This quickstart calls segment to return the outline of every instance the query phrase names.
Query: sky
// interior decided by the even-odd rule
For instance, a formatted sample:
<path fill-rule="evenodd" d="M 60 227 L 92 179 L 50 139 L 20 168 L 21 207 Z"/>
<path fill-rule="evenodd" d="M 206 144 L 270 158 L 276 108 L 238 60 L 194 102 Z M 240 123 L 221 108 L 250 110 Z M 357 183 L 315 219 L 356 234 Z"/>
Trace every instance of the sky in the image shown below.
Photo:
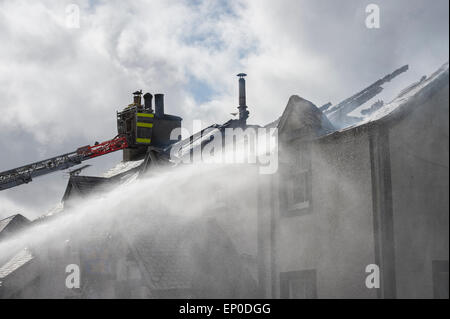
<path fill-rule="evenodd" d="M 340 0 L 278 0 L 216 0 L 82 1 L 0 0 L 0 172 L 5 170 L 74 150 L 81 146 L 110 139 L 116 135 L 116 111 L 131 103 L 132 93 L 139 88 L 145 92 L 165 94 L 165 109 L 167 113 L 181 116 L 186 127 L 191 130 L 193 120 L 201 120 L 205 125 L 226 122 L 236 110 L 238 102 L 237 73 L 247 72 L 247 102 L 250 113 L 249 123 L 265 124 L 279 118 L 291 94 L 297 94 L 319 106 L 328 102 L 337 103 L 406 63 L 411 69 L 387 85 L 381 97 L 387 101 L 406 86 L 433 72 L 449 59 L 448 0 Z M 31 218 L 41 215 L 60 202 L 68 180 L 68 173 L 59 172 L 35 179 L 32 183 L 0 192 L 0 218 L 19 213 Z M 89 161 L 92 166 L 83 172 L 87 175 L 99 175 L 120 161 L 122 154 L 118 152 Z M 373 3 L 380 7 L 380 28 L 366 28 L 366 6 Z M 79 28 L 74 28 L 74 13 L 72 4 L 79 8 Z"/>

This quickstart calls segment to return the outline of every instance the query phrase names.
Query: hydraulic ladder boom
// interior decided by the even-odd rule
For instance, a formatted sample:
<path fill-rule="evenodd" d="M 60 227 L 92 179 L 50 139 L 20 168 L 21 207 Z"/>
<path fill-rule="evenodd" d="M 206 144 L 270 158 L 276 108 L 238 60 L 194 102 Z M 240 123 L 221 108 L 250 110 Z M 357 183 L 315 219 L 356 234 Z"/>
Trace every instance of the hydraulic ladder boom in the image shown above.
<path fill-rule="evenodd" d="M 30 182 L 35 177 L 51 173 L 58 170 L 63 170 L 73 166 L 78 165 L 82 162 L 89 159 L 116 151 L 128 147 L 126 138 L 122 136 L 117 136 L 111 140 L 92 146 L 88 145 L 79 148 L 75 151 L 30 164 L 6 171 L 0 173 L 0 191 L 6 189 Z"/>

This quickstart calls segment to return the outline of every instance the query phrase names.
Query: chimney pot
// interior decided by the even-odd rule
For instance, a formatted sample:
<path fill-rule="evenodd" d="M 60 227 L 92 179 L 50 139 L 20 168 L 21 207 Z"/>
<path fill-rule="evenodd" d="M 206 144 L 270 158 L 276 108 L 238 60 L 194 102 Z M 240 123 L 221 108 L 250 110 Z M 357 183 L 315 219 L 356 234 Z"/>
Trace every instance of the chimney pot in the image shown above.
<path fill-rule="evenodd" d="M 141 100 L 142 90 L 138 91 L 137 91 L 133 93 L 134 97 L 133 98 L 133 103 L 138 106 L 142 105 L 141 104 Z"/>
<path fill-rule="evenodd" d="M 153 96 L 151 93 L 147 93 L 143 95 L 144 101 L 144 108 L 151 112 L 153 112 L 152 106 L 152 102 Z"/>
<path fill-rule="evenodd" d="M 155 94 L 155 113 L 156 117 L 163 117 L 164 115 L 164 94 Z"/>

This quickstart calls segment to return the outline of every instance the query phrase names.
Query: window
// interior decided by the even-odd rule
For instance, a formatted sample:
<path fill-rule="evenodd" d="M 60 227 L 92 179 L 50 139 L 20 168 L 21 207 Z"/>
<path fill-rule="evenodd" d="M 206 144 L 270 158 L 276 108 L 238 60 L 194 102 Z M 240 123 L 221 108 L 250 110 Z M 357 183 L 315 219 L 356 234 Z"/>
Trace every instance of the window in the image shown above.
<path fill-rule="evenodd" d="M 432 264 L 433 281 L 434 299 L 449 299 L 449 264 L 448 260 L 446 261 L 433 261 Z"/>
<path fill-rule="evenodd" d="M 316 280 L 316 270 L 305 270 L 301 271 L 284 272 L 280 274 L 280 297 L 284 299 L 317 299 Z"/>
<path fill-rule="evenodd" d="M 290 160 L 288 165 L 286 166 L 283 179 L 285 184 L 283 197 L 285 198 L 286 207 L 282 210 L 285 212 L 285 216 L 295 216 L 307 214 L 312 212 L 311 175 L 311 164 L 310 147 L 307 145 L 303 145 L 298 147 Z"/>
<path fill-rule="evenodd" d="M 221 208 L 223 209 L 227 209 L 228 207 L 227 198 L 228 200 L 228 195 L 226 191 L 227 191 L 225 185 L 224 185 L 220 183 L 216 183 L 216 184 L 212 186 L 210 190 L 211 192 L 211 196 L 213 200 L 214 207 L 213 208 L 217 209 Z"/>

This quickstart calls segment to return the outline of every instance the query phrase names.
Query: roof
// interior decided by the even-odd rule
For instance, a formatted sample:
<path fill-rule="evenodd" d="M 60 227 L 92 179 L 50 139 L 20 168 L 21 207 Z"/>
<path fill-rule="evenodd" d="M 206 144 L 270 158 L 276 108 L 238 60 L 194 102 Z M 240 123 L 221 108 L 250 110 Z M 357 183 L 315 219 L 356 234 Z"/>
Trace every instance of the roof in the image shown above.
<path fill-rule="evenodd" d="M 32 253 L 26 248 L 24 248 L 14 255 L 10 260 L 0 267 L 0 281 L 15 271 L 31 261 L 34 257 Z"/>
<path fill-rule="evenodd" d="M 133 228 L 133 232 L 122 231 L 139 264 L 149 286 L 153 290 L 201 290 L 205 287 L 211 287 L 218 284 L 222 281 L 223 286 L 235 284 L 238 277 L 243 282 L 250 279 L 244 275 L 245 269 L 237 251 L 230 239 L 213 218 L 201 217 L 191 218 L 166 214 L 158 214 L 146 213 L 134 219 L 123 221 Z M 222 259 L 224 263 L 217 263 L 218 258 Z"/>
<path fill-rule="evenodd" d="M 280 136 L 284 136 L 288 139 L 295 136 L 316 137 L 321 136 L 336 131 L 334 127 L 328 119 L 322 112 L 322 111 L 309 101 L 302 98 L 296 95 L 291 96 L 285 109 L 277 124 Z"/>
<path fill-rule="evenodd" d="M 144 159 L 136 161 L 122 161 L 112 168 L 104 173 L 103 176 L 104 177 L 108 178 L 113 177 L 124 174 L 128 175 L 128 174 L 136 172 L 136 171 L 141 165 L 144 161 Z"/>
<path fill-rule="evenodd" d="M 0 220 L 0 233 L 5 230 L 6 232 L 7 230 L 14 231 L 30 222 L 27 218 L 20 214 L 15 214 L 4 219 Z"/>
<path fill-rule="evenodd" d="M 166 215 L 151 214 L 151 216 L 141 216 L 135 220 L 127 219 L 123 233 L 127 240 L 133 253 L 140 264 L 141 270 L 146 276 L 149 286 L 153 289 L 163 290 L 170 289 L 191 289 L 193 276 L 193 257 L 189 249 L 189 242 L 193 235 L 188 232 L 190 222 L 185 218 Z M 127 231 L 127 227 L 133 227 L 133 232 Z M 139 221 L 139 226 L 133 226 L 135 221 Z"/>
<path fill-rule="evenodd" d="M 147 233 L 143 233 L 135 239 L 133 244 L 134 250 L 140 260 L 143 263 L 146 273 L 147 271 L 151 282 L 152 289 L 192 289 L 193 269 L 192 265 L 193 261 L 188 249 L 186 241 L 185 232 L 180 224 L 165 225 L 170 227 L 171 231 L 166 227 L 156 227 Z"/>
<path fill-rule="evenodd" d="M 84 176 L 80 176 L 72 175 L 69 179 L 68 184 L 62 199 L 64 202 L 75 196 L 87 196 L 92 194 L 94 190 L 99 191 L 105 190 L 112 182 L 112 180 L 108 178 L 102 177 Z"/>
<path fill-rule="evenodd" d="M 136 161 L 123 161 L 104 173 L 102 177 L 93 176 L 73 175 L 70 176 L 65 192 L 62 199 L 63 202 L 68 200 L 74 196 L 86 196 L 92 194 L 93 191 L 104 191 L 111 185 L 115 183 L 121 183 L 128 182 L 135 179 L 139 174 L 139 170 L 144 160 L 140 160 Z"/>
<path fill-rule="evenodd" d="M 404 66 L 376 81 L 367 87 L 341 102 L 335 106 L 331 106 L 331 102 L 326 104 L 320 108 L 327 116 L 334 125 L 340 129 L 353 124 L 362 119 L 349 114 L 372 99 L 384 90 L 383 85 L 393 79 L 400 74 L 407 71 L 409 68 L 408 64 Z"/>
<path fill-rule="evenodd" d="M 351 129 L 369 123 L 385 120 L 389 117 L 396 115 L 407 110 L 410 105 L 409 101 L 422 98 L 428 99 L 429 95 L 440 89 L 444 85 L 448 85 L 449 77 L 449 64 L 445 63 L 435 72 L 427 78 L 413 84 L 404 89 L 390 102 L 384 105 L 372 113 L 366 116 L 361 113 L 362 119 L 358 122 L 341 130 Z"/>
<path fill-rule="evenodd" d="M 359 114 L 359 121 L 349 126 L 344 127 L 338 130 L 331 123 L 319 108 L 309 101 L 295 95 L 290 98 L 281 118 L 265 126 L 271 127 L 276 125 L 279 129 L 280 136 L 287 135 L 291 138 L 320 138 L 364 126 L 366 124 L 391 120 L 412 110 L 414 105 L 420 104 L 421 101 L 427 99 L 449 82 L 449 64 L 446 63 L 435 72 L 427 78 L 413 84 L 402 90 L 397 97 L 390 102 L 379 107 L 373 113 L 367 112 L 367 115 Z M 420 103 L 410 103 L 412 100 Z"/>
<path fill-rule="evenodd" d="M 10 216 L 4 219 L 0 220 L 0 232 L 8 226 L 8 225 L 13 219 L 16 215 L 11 215 L 13 216 Z"/>

